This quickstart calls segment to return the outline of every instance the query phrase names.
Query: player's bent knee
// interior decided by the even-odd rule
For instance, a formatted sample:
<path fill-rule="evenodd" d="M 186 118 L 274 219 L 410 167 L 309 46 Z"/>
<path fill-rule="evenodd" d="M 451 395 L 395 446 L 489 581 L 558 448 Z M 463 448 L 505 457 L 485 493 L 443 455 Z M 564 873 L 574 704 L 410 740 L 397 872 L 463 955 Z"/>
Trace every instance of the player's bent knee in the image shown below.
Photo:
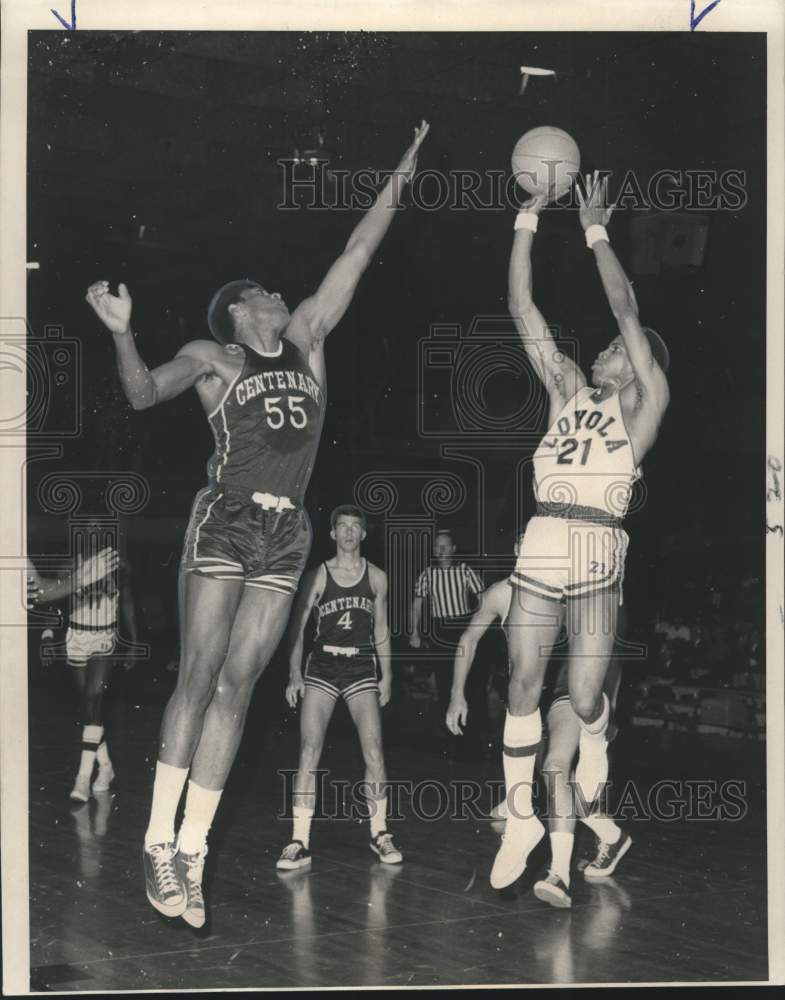
<path fill-rule="evenodd" d="M 583 722 L 588 723 L 594 720 L 600 713 L 602 706 L 601 696 L 596 695 L 592 692 L 578 692 L 570 695 L 570 703 L 572 708 L 575 713 Z"/>
<path fill-rule="evenodd" d="M 542 772 L 553 776 L 553 780 L 560 780 L 567 777 L 569 773 L 571 765 L 571 761 L 567 761 L 562 755 L 547 755 L 544 760 L 541 768 Z"/>

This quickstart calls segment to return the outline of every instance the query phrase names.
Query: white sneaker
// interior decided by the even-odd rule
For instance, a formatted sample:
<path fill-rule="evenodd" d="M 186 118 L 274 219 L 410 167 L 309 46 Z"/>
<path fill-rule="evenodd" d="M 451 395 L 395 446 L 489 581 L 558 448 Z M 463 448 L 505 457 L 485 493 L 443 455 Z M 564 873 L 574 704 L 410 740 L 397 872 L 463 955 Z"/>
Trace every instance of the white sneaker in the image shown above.
<path fill-rule="evenodd" d="M 78 775 L 75 780 L 75 783 L 70 793 L 70 798 L 75 801 L 88 802 L 90 797 L 90 777 L 87 775 Z"/>
<path fill-rule="evenodd" d="M 490 877 L 490 885 L 496 889 L 502 889 L 512 884 L 522 875 L 525 870 L 529 854 L 544 836 L 545 828 L 537 817 L 532 817 L 522 821 L 513 821 L 508 819 L 501 846 L 495 858 Z"/>
<path fill-rule="evenodd" d="M 98 774 L 92 786 L 92 792 L 103 792 L 108 791 L 115 775 L 111 762 L 107 764 L 99 766 Z"/>
<path fill-rule="evenodd" d="M 559 908 L 567 908 L 571 906 L 571 898 L 568 885 L 556 874 L 550 871 L 546 878 L 535 883 L 533 890 L 536 897 L 552 906 Z"/>

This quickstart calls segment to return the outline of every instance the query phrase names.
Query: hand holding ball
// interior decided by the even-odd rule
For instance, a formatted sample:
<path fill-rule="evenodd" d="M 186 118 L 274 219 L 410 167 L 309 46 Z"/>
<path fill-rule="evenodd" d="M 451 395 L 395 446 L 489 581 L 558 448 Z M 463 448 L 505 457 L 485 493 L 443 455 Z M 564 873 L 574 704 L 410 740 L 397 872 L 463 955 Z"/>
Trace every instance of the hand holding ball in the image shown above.
<path fill-rule="evenodd" d="M 549 200 L 555 200 L 567 192 L 580 168 L 580 152 L 576 143 L 568 133 L 556 127 L 546 126 L 530 130 L 517 141 L 512 154 L 512 169 L 518 183 L 530 195 L 547 195 Z"/>

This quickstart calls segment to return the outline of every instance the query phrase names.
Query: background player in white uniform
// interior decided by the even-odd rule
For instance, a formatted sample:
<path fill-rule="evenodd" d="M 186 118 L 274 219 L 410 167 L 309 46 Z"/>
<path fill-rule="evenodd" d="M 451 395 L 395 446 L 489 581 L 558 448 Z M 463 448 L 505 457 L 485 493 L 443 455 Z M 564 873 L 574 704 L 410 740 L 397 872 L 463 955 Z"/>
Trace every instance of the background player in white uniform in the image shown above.
<path fill-rule="evenodd" d="M 45 580 L 31 567 L 29 578 L 33 583 L 33 600 L 38 604 L 65 598 L 70 598 L 65 649 L 68 665 L 73 668 L 73 676 L 80 696 L 83 726 L 80 764 L 70 796 L 74 801 L 88 802 L 91 792 L 107 792 L 115 776 L 104 733 L 104 696 L 111 680 L 118 629 L 118 616 L 122 617 L 125 635 L 133 642 L 137 641 L 135 612 L 126 565 L 121 562 L 115 549 L 105 548 L 94 554 L 90 554 L 91 539 L 99 535 L 88 531 L 85 536 L 87 552 L 77 554 L 73 573 L 61 580 Z M 92 774 L 97 761 L 98 773 L 91 786 Z"/>
<path fill-rule="evenodd" d="M 302 503 L 314 462 L 324 415 L 326 384 L 324 341 L 348 308 L 360 280 L 400 206 L 406 184 L 411 180 L 428 125 L 423 122 L 392 176 L 359 223 L 314 294 L 304 299 L 291 315 L 281 296 L 252 281 L 233 281 L 215 293 L 208 311 L 208 326 L 219 343 L 198 339 L 183 346 L 174 359 L 149 372 L 138 351 L 131 327 L 131 298 L 124 284 L 114 297 L 106 281 L 97 282 L 88 289 L 87 300 L 113 336 L 122 386 L 133 408 L 143 409 L 171 400 L 194 386 L 217 441 L 207 486 L 196 497 L 185 543 L 180 578 L 181 659 L 177 685 L 163 716 L 149 822 L 145 834 L 143 860 L 148 901 L 160 912 L 201 928 L 206 918 L 202 884 L 208 834 L 241 739 L 252 690 L 280 641 L 310 545 L 310 526 Z M 175 837 L 175 818 L 186 780 L 188 784 L 183 824 Z"/>
<path fill-rule="evenodd" d="M 541 766 L 542 773 L 547 776 L 548 803 L 552 858 L 551 868 L 568 888 L 575 823 L 575 807 L 569 780 L 579 743 L 580 723 L 571 706 L 567 692 L 566 669 L 562 666 L 555 681 L 547 716 L 547 752 Z M 455 736 L 461 735 L 470 716 L 465 693 L 467 678 L 473 666 L 479 643 L 491 625 L 498 620 L 506 634 L 513 595 L 512 583 L 508 579 L 497 582 L 487 589 L 459 644 L 464 653 L 456 656 L 451 697 L 445 724 Z M 609 877 L 632 842 L 609 817 L 596 812 L 581 819 L 592 829 L 598 840 L 596 858 L 583 870 L 587 879 Z M 554 885 L 550 875 L 535 885 L 534 890 L 538 897 L 557 906 L 569 906 L 571 902 L 568 892 Z M 606 676 L 605 690 L 614 709 L 621 674 L 619 669 L 610 669 Z M 492 813 L 495 819 L 507 820 L 506 795 Z M 515 556 L 519 555 L 519 544 L 515 545 Z"/>
<path fill-rule="evenodd" d="M 387 609 L 387 577 L 383 571 L 361 557 L 360 551 L 366 532 L 364 512 L 348 504 L 333 510 L 331 536 L 336 544 L 336 555 L 311 573 L 305 582 L 293 616 L 289 683 L 286 690 L 287 703 L 294 708 L 301 695 L 300 729 L 301 735 L 299 766 L 294 785 L 292 841 L 285 847 L 276 865 L 281 870 L 291 870 L 311 865 L 310 828 L 315 806 L 316 775 L 328 726 L 338 697 L 344 698 L 358 734 L 365 763 L 365 778 L 370 816 L 371 848 L 384 863 L 401 863 L 402 857 L 386 827 L 387 797 L 380 708 L 389 702 L 391 691 L 390 645 Z M 316 642 L 303 675 L 302 666 L 304 626 L 314 609 L 318 617 Z M 379 663 L 380 680 L 377 684 L 375 653 Z"/>
<path fill-rule="evenodd" d="M 545 832 L 532 810 L 531 787 L 536 749 L 541 737 L 540 698 L 546 666 L 562 622 L 554 609 L 566 599 L 569 652 L 568 688 L 571 706 L 581 721 L 576 784 L 588 804 L 597 797 L 607 777 L 606 733 L 610 708 L 603 686 L 614 641 L 627 538 L 621 524 L 641 462 L 654 443 L 669 400 L 667 348 L 655 332 L 641 326 L 633 290 L 611 246 L 605 229 L 613 209 L 607 205 L 607 184 L 596 175 L 586 177 L 586 196 L 581 195 L 580 221 L 596 262 L 606 295 L 620 332 L 592 364 L 592 390 L 578 366 L 561 352 L 532 298 L 531 246 L 545 198 L 536 196 L 517 217 L 509 271 L 509 307 L 528 358 L 548 391 L 549 428 L 534 456 L 534 476 L 537 516 L 529 520 L 511 581 L 515 590 L 509 621 L 511 671 L 503 755 L 509 814 L 505 835 L 491 872 L 491 885 L 499 889 L 514 882 L 524 871 L 529 853 Z"/>

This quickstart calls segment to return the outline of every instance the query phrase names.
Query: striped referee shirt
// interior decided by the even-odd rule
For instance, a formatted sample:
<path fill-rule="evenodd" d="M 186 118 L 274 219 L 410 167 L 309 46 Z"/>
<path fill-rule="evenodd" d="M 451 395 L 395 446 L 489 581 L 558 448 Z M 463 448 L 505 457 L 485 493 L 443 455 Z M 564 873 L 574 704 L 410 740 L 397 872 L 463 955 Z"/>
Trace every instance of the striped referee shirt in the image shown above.
<path fill-rule="evenodd" d="M 468 595 L 479 595 L 484 589 L 477 574 L 466 563 L 454 563 L 448 567 L 432 566 L 424 570 L 418 579 L 414 595 L 421 598 L 430 597 L 431 613 L 434 618 L 445 619 L 468 615 L 473 609 Z"/>

